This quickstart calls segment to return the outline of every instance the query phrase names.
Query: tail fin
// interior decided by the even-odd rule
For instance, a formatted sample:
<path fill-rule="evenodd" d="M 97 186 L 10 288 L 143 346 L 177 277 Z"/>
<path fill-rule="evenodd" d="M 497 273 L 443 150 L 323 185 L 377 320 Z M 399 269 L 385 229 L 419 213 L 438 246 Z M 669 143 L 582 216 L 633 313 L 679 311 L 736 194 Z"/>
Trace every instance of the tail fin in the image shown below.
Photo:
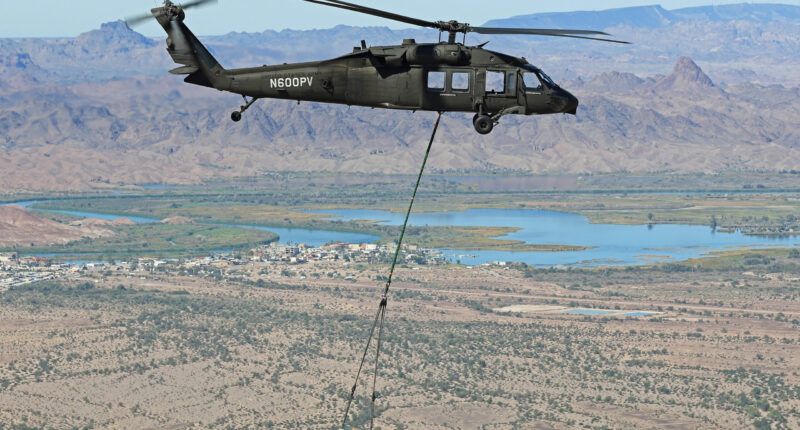
<path fill-rule="evenodd" d="M 169 71 L 174 74 L 187 74 L 184 82 L 223 90 L 225 70 L 202 44 L 183 22 L 185 16 L 183 10 L 179 10 L 176 14 L 165 12 L 162 7 L 150 10 L 167 33 L 167 51 L 175 62 L 184 66 Z"/>

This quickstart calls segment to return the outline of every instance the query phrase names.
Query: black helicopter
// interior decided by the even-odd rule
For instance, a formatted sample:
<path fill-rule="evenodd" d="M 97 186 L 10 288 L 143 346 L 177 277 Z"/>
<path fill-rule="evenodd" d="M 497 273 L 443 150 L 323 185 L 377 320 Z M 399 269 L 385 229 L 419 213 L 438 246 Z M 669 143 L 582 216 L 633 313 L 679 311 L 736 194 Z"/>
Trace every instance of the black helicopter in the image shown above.
<path fill-rule="evenodd" d="M 626 42 L 589 36 L 609 35 L 598 31 L 475 27 L 455 21 L 425 21 L 337 0 L 303 0 L 312 3 L 339 8 L 439 30 L 439 43 L 418 43 L 413 39 L 407 39 L 399 46 L 368 47 L 364 41 L 349 54 L 323 61 L 227 70 L 220 65 L 183 22 L 185 18 L 184 10 L 216 0 L 196 0 L 182 5 L 166 0 L 162 7 L 152 8 L 150 14 L 126 20 L 131 25 L 154 16 L 167 33 L 167 50 L 174 61 L 183 66 L 173 69 L 170 73 L 187 76 L 185 82 L 240 94 L 246 103 L 230 115 L 233 121 L 240 121 L 244 112 L 258 99 L 269 98 L 352 105 L 389 109 L 460 112 L 475 113 L 473 122 L 478 134 L 489 134 L 502 116 L 510 114 L 534 115 L 559 113 L 576 114 L 579 99 L 560 87 L 541 70 L 524 59 L 484 49 L 485 44 L 470 46 L 457 42 L 457 35 L 471 33 L 555 36 L 620 43 Z M 449 36 L 447 42 L 440 40 L 444 32 Z"/>

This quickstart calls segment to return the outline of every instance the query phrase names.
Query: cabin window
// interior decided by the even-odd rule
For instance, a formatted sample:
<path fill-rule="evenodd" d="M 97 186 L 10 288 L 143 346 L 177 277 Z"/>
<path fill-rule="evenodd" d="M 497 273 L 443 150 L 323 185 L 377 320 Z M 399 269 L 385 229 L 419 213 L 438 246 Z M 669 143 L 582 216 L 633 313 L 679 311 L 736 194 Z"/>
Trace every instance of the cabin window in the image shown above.
<path fill-rule="evenodd" d="M 443 92 L 445 88 L 445 83 L 446 73 L 438 71 L 429 71 L 427 79 L 427 87 L 428 91 L 433 92 Z"/>
<path fill-rule="evenodd" d="M 490 71 L 486 71 L 486 93 L 496 94 L 505 93 L 505 86 L 506 80 L 504 72 Z"/>
<path fill-rule="evenodd" d="M 453 72 L 452 75 L 451 87 L 453 92 L 468 92 L 470 88 L 470 72 Z"/>
<path fill-rule="evenodd" d="M 523 78 L 525 89 L 528 91 L 542 91 L 543 89 L 542 84 L 538 77 L 533 73 L 524 73 Z"/>

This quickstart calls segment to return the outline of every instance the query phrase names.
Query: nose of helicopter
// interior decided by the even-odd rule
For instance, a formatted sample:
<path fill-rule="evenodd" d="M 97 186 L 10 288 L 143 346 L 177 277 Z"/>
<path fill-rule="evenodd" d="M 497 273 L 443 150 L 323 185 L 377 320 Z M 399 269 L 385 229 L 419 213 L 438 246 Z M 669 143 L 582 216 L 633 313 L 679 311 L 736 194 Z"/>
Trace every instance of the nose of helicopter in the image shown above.
<path fill-rule="evenodd" d="M 578 99 L 573 95 L 567 91 L 561 88 L 554 88 L 551 94 L 549 103 L 551 113 L 562 113 L 575 115 L 576 114 L 579 103 Z"/>
<path fill-rule="evenodd" d="M 562 112 L 569 114 L 576 115 L 579 104 L 579 100 L 573 95 L 567 91 L 563 90 L 562 97 L 566 98 L 567 102 L 565 107 Z"/>

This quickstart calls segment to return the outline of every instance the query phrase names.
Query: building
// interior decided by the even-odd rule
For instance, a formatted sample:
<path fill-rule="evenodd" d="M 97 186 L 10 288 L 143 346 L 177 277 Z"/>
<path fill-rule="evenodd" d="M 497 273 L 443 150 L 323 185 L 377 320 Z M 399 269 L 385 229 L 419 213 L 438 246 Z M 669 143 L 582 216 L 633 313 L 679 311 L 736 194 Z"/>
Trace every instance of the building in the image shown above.
<path fill-rule="evenodd" d="M 18 256 L 17 253 L 0 253 L 0 265 L 9 265 L 13 264 L 18 260 Z"/>

